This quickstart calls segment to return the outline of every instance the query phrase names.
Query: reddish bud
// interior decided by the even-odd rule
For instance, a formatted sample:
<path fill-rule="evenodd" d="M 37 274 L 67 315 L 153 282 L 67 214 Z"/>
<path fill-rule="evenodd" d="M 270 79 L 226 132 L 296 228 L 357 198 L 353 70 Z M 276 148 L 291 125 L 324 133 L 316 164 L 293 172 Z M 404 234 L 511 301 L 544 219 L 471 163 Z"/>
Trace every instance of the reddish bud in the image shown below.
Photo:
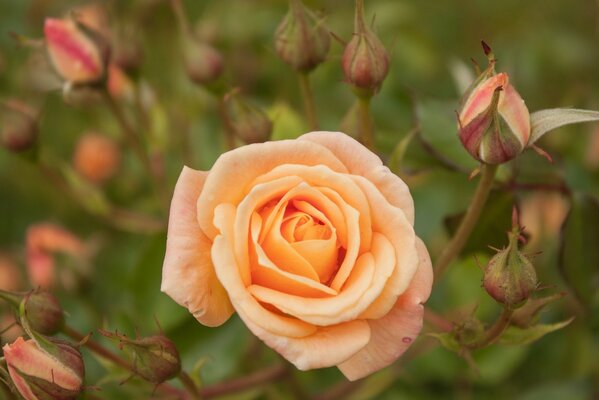
<path fill-rule="evenodd" d="M 22 300 L 25 314 L 31 328 L 35 331 L 45 335 L 52 335 L 58 333 L 64 324 L 64 318 L 62 309 L 57 298 L 49 292 L 41 290 L 42 291 L 35 291 L 25 296 Z"/>
<path fill-rule="evenodd" d="M 275 33 L 275 50 L 279 57 L 297 71 L 304 72 L 308 72 L 314 69 L 326 59 L 330 46 L 330 36 L 328 31 L 321 20 L 299 0 L 290 0 L 290 7 L 289 11 L 279 25 Z"/>
<path fill-rule="evenodd" d="M 218 50 L 206 43 L 201 42 L 189 34 L 189 37 L 185 38 L 183 46 L 185 68 L 188 76 L 192 81 L 199 85 L 206 85 L 216 80 L 222 73 L 224 65 L 222 56 Z"/>
<path fill-rule="evenodd" d="M 103 183 L 114 176 L 120 165 L 121 152 L 119 147 L 114 140 L 104 135 L 91 132 L 82 136 L 77 142 L 73 157 L 73 163 L 76 171 L 86 179 L 93 183 L 99 184 Z"/>
<path fill-rule="evenodd" d="M 364 5 L 362 0 L 356 0 L 355 27 L 355 33 L 351 40 L 346 46 L 342 58 L 342 68 L 345 76 L 345 80 L 361 93 L 365 95 L 370 96 L 379 90 L 388 73 L 389 65 L 389 55 L 382 43 L 374 33 L 367 25 L 364 18 Z"/>
<path fill-rule="evenodd" d="M 27 105 L 18 101 L 12 100 L 1 104 L 4 108 L 2 125 L 2 129 L 0 133 L 0 141 L 1 145 L 10 151 L 17 152 L 22 152 L 32 147 L 36 142 L 38 134 L 38 128 L 37 117 L 34 111 Z"/>
<path fill-rule="evenodd" d="M 20 289 L 22 285 L 22 281 L 21 272 L 19 268 L 15 262 L 9 257 L 0 253 L 0 290 L 9 291 L 16 291 Z"/>
<path fill-rule="evenodd" d="M 264 142 L 270 137 L 272 130 L 272 123 L 264 111 L 245 100 L 238 90 L 233 90 L 224 96 L 223 107 L 223 111 L 227 126 L 233 133 L 247 143 L 253 143 Z"/>

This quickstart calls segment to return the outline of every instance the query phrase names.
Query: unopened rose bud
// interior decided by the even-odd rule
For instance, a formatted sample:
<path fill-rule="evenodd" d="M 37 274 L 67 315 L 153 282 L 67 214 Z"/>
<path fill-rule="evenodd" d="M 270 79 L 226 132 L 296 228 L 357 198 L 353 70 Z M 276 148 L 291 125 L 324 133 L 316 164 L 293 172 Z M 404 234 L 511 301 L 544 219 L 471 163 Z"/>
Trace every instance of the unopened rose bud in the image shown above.
<path fill-rule="evenodd" d="M 183 50 L 185 68 L 188 77 L 194 82 L 199 85 L 205 85 L 211 83 L 217 79 L 222 73 L 224 65 L 223 58 L 220 52 L 215 48 L 209 44 L 201 42 L 190 35 L 184 39 Z"/>
<path fill-rule="evenodd" d="M 35 340 L 25 340 L 20 336 L 14 343 L 3 346 L 3 352 L 10 376 L 16 390 L 27 400 L 34 400 L 51 399 L 66 400 L 75 399 L 81 393 L 83 380 L 85 371 L 82 357 L 80 351 L 66 342 L 53 339 L 48 339 L 43 349 Z"/>
<path fill-rule="evenodd" d="M 275 33 L 275 50 L 279 57 L 297 71 L 304 72 L 308 72 L 314 69 L 326 59 L 330 46 L 330 35 L 323 23 L 322 19 L 320 19 L 299 0 L 290 0 L 290 7 L 289 11 L 279 25 Z"/>
<path fill-rule="evenodd" d="M 109 48 L 104 38 L 96 32 L 71 18 L 63 19 L 48 18 L 45 22 L 44 30 L 48 52 L 51 60 L 56 71 L 65 81 L 77 84 L 94 83 L 102 80 L 105 76 L 109 53 Z"/>
<path fill-rule="evenodd" d="M 351 40 L 345 47 L 342 58 L 342 67 L 346 82 L 350 84 L 356 89 L 359 94 L 370 96 L 379 90 L 388 73 L 389 67 L 389 55 L 387 51 L 380 40 L 368 26 L 365 21 L 363 0 L 356 0 L 355 27 L 355 32 Z"/>
<path fill-rule="evenodd" d="M 93 183 L 100 184 L 105 182 L 114 176 L 120 165 L 121 152 L 119 147 L 115 141 L 104 135 L 91 132 L 82 136 L 77 142 L 73 157 L 73 163 L 76 171 L 86 179 Z"/>
<path fill-rule="evenodd" d="M 37 117 L 34 111 L 27 105 L 18 101 L 12 100 L 5 102 L 1 105 L 3 109 L 2 118 L 2 126 L 0 134 L 0 142 L 3 147 L 10 151 L 17 152 L 21 152 L 31 148 L 36 142 L 38 134 L 38 128 Z"/>
<path fill-rule="evenodd" d="M 528 258 L 518 250 L 518 242 L 520 234 L 518 230 L 514 230 L 508 234 L 509 238 L 509 243 L 507 248 L 499 251 L 489 262 L 484 272 L 483 285 L 488 294 L 498 302 L 510 308 L 516 308 L 524 304 L 525 302 L 537 288 L 537 279 L 534 267 Z"/>
<path fill-rule="evenodd" d="M 110 95 L 115 99 L 131 103 L 135 100 L 135 88 L 133 83 L 124 71 L 112 62 L 108 67 L 108 75 L 107 88 Z"/>
<path fill-rule="evenodd" d="M 530 123 L 530 114 L 524 102 L 518 93 L 509 82 L 509 76 L 505 73 L 495 74 L 494 67 L 495 60 L 491 58 L 489 67 L 484 71 L 465 94 L 462 100 L 462 106 L 458 118 L 460 139 L 465 148 L 476 160 L 490 164 L 501 164 L 514 158 L 523 151 L 528 142 L 531 130 Z"/>
<path fill-rule="evenodd" d="M 9 291 L 18 291 L 22 286 L 22 277 L 21 272 L 19 268 L 15 262 L 8 256 L 0 253 L 0 290 Z"/>
<path fill-rule="evenodd" d="M 58 300 L 54 295 L 47 291 L 39 290 L 26 295 L 22 301 L 25 314 L 31 328 L 35 331 L 45 335 L 52 335 L 60 331 L 64 324 L 64 318 L 62 309 Z"/>
<path fill-rule="evenodd" d="M 136 339 L 131 339 L 119 334 L 103 331 L 99 332 L 105 336 L 119 340 L 121 346 L 132 353 L 134 358 L 133 363 L 133 368 L 136 373 L 144 379 L 155 384 L 159 384 L 178 375 L 181 369 L 181 363 L 179 354 L 173 342 L 165 336 L 163 334 Z"/>
<path fill-rule="evenodd" d="M 272 123 L 264 111 L 245 100 L 238 90 L 234 90 L 225 95 L 223 105 L 226 123 L 231 131 L 237 136 L 247 143 L 253 143 L 264 142 L 270 137 L 272 130 Z"/>

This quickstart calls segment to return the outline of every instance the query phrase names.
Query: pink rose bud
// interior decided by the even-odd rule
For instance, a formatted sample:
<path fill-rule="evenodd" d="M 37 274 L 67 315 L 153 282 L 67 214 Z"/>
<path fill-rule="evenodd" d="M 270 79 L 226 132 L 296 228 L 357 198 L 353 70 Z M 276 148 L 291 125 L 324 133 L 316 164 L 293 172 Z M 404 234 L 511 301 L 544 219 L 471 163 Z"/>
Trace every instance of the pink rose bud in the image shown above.
<path fill-rule="evenodd" d="M 518 93 L 509 82 L 509 76 L 505 73 L 495 74 L 494 69 L 495 60 L 491 59 L 489 67 L 483 72 L 466 93 L 462 99 L 462 106 L 458 118 L 460 139 L 465 148 L 475 159 L 488 164 L 501 164 L 514 158 L 522 152 L 528 142 L 531 130 L 530 123 L 530 114 L 524 102 Z"/>
<path fill-rule="evenodd" d="M 113 63 L 110 63 L 108 67 L 108 75 L 107 88 L 110 95 L 115 99 L 131 103 L 135 100 L 135 89 L 134 84 L 129 77 L 120 67 Z"/>
<path fill-rule="evenodd" d="M 114 140 L 104 135 L 91 132 L 82 136 L 77 142 L 73 157 L 73 163 L 76 171 L 89 181 L 93 183 L 100 184 L 105 182 L 114 176 L 118 170 L 120 165 L 121 153 L 120 148 Z"/>
<path fill-rule="evenodd" d="M 119 340 L 121 347 L 126 349 L 134 355 L 133 368 L 136 373 L 144 379 L 155 384 L 159 384 L 177 376 L 181 369 L 181 363 L 179 354 L 173 342 L 162 334 L 158 335 L 135 339 L 131 339 L 123 335 L 100 330 L 101 334 L 108 337 Z"/>
<path fill-rule="evenodd" d="M 4 356 L 12 382 L 19 393 L 25 400 L 51 399 L 64 400 L 75 399 L 81 393 L 84 374 L 84 366 L 81 354 L 76 348 L 65 342 L 53 339 L 49 339 L 43 347 L 33 340 L 25 340 L 20 336 L 14 343 L 4 345 L 3 350 Z"/>
<path fill-rule="evenodd" d="M 224 67 L 223 58 L 220 52 L 209 44 L 199 41 L 190 33 L 185 35 L 183 46 L 184 62 L 187 75 L 192 81 L 199 85 L 205 85 L 213 82 L 221 75 Z"/>
<path fill-rule="evenodd" d="M 237 136 L 247 143 L 257 143 L 266 141 L 270 137 L 272 130 L 272 123 L 264 111 L 245 100 L 238 90 L 234 90 L 225 95 L 223 105 L 226 123 L 231 131 Z"/>
<path fill-rule="evenodd" d="M 3 103 L 2 124 L 0 135 L 0 142 L 3 147 L 12 152 L 22 152 L 34 146 L 36 142 L 38 134 L 38 125 L 36 113 L 30 107 L 25 104 L 15 100 L 11 100 Z"/>
<path fill-rule="evenodd" d="M 39 290 L 41 291 L 35 291 L 25 296 L 22 300 L 25 314 L 30 326 L 35 331 L 47 335 L 52 335 L 58 333 L 64 324 L 64 318 L 62 309 L 58 300 L 53 294 L 47 291 Z"/>
<path fill-rule="evenodd" d="M 314 69 L 326 59 L 330 46 L 330 35 L 323 23 L 313 12 L 304 6 L 300 0 L 290 0 L 290 9 L 288 13 L 280 23 L 275 33 L 275 50 L 279 57 L 297 71 L 304 72 L 308 72 Z"/>
<path fill-rule="evenodd" d="M 346 81 L 354 87 L 358 93 L 366 96 L 370 96 L 379 90 L 388 73 L 389 65 L 389 54 L 379 39 L 367 25 L 365 21 L 364 12 L 364 5 L 362 0 L 357 0 L 356 4 L 354 36 L 346 46 L 342 58 L 342 67 Z"/>
<path fill-rule="evenodd" d="M 509 241 L 508 247 L 498 252 L 489 262 L 484 272 L 483 285 L 488 294 L 498 302 L 510 308 L 517 308 L 523 305 L 537 287 L 537 279 L 534 267 L 528 258 L 518 250 L 518 243 L 520 232 L 516 229 L 508 233 Z"/>
<path fill-rule="evenodd" d="M 72 19 L 60 19 L 46 18 L 44 29 L 49 56 L 57 73 L 64 79 L 69 82 L 81 84 L 98 82 L 105 77 L 109 52 L 109 48 L 106 41 L 96 32 L 82 24 Z"/>

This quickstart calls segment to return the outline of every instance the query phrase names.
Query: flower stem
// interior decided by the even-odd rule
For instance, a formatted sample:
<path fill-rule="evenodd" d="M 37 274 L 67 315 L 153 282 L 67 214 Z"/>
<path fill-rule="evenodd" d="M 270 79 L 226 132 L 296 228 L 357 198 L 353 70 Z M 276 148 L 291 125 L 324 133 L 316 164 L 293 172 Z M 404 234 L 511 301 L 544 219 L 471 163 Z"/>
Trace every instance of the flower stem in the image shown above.
<path fill-rule="evenodd" d="M 199 400 L 203 398 L 198 387 L 191 377 L 183 370 L 179 373 L 178 377 L 181 382 L 187 390 L 191 395 L 193 400 Z"/>
<path fill-rule="evenodd" d="M 103 347 L 101 344 L 89 338 L 84 345 L 90 350 L 102 357 L 127 370 L 132 370 L 131 364 L 126 360 L 120 357 L 116 354 Z M 69 326 L 65 325 L 62 330 L 65 335 L 69 337 L 75 341 L 79 341 L 84 340 L 85 336 Z"/>
<path fill-rule="evenodd" d="M 302 95 L 304 106 L 306 116 L 308 124 L 310 130 L 314 131 L 319 129 L 317 120 L 316 113 L 314 98 L 310 82 L 308 73 L 304 72 L 299 72 L 298 74 L 300 87 Z"/>
<path fill-rule="evenodd" d="M 220 98 L 218 105 L 219 115 L 221 120 L 223 124 L 223 129 L 225 137 L 225 142 L 226 150 L 228 151 L 232 150 L 236 148 L 235 137 L 231 123 L 227 115 L 225 102 L 224 98 Z"/>
<path fill-rule="evenodd" d="M 435 283 L 437 283 L 450 264 L 461 252 L 472 232 L 479 218 L 493 185 L 495 176 L 497 169 L 497 165 L 483 164 L 481 168 L 481 177 L 473 197 L 465 215 L 462 219 L 458 228 L 453 237 L 444 249 L 437 260 L 434 267 L 435 279 Z"/>
<path fill-rule="evenodd" d="M 261 370 L 249 375 L 236 379 L 206 387 L 201 390 L 201 393 L 204 399 L 212 398 L 238 392 L 280 379 L 287 373 L 287 367 L 283 364 L 278 365 Z"/>
<path fill-rule="evenodd" d="M 504 331 L 509 325 L 510 320 L 514 310 L 508 307 L 504 307 L 500 316 L 495 322 L 485 333 L 481 340 L 474 344 L 468 347 L 471 349 L 476 349 L 483 348 L 495 343 L 501 336 Z"/>
<path fill-rule="evenodd" d="M 373 125 L 370 110 L 370 96 L 358 96 L 358 115 L 360 130 L 360 142 L 370 150 L 374 150 L 374 140 Z"/>

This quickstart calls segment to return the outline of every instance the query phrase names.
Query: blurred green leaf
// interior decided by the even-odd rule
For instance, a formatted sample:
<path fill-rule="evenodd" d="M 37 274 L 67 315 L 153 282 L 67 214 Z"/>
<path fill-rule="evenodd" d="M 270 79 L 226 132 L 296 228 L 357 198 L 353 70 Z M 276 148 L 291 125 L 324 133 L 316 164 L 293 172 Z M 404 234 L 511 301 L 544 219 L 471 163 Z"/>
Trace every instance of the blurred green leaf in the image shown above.
<path fill-rule="evenodd" d="M 544 336 L 550 333 L 565 327 L 572 322 L 574 318 L 569 319 L 558 323 L 550 324 L 539 324 L 526 328 L 522 328 L 514 326 L 511 326 L 507 328 L 500 339 L 499 343 L 509 345 L 524 345 L 532 343 L 538 340 Z"/>
<path fill-rule="evenodd" d="M 287 103 L 281 102 L 277 102 L 265 111 L 273 123 L 273 130 L 271 136 L 271 140 L 275 140 L 294 139 L 306 132 L 302 117 L 292 108 Z"/>

